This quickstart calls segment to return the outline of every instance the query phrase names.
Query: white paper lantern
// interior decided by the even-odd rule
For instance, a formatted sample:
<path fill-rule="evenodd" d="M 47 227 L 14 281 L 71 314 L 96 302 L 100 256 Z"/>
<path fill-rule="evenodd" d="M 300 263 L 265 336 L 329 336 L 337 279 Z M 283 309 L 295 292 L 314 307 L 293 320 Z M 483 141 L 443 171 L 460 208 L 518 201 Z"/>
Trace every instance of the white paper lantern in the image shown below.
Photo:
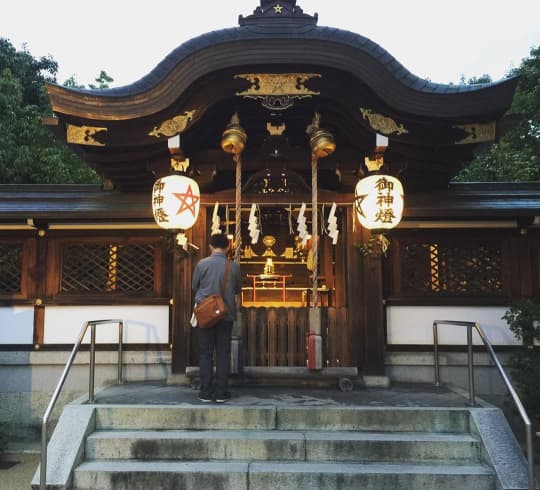
<path fill-rule="evenodd" d="M 355 193 L 355 207 L 358 218 L 362 226 L 368 229 L 387 229 L 394 228 L 401 221 L 404 205 L 404 191 L 401 183 L 397 178 L 387 175 L 371 175 L 359 181 L 356 186 Z"/>
<path fill-rule="evenodd" d="M 154 184 L 152 194 L 152 203 L 154 219 L 159 226 L 166 229 L 179 230 L 186 230 L 192 227 L 195 223 L 199 214 L 200 204 L 200 194 L 199 187 L 196 181 L 184 175 L 178 175 L 174 174 L 158 179 Z"/>

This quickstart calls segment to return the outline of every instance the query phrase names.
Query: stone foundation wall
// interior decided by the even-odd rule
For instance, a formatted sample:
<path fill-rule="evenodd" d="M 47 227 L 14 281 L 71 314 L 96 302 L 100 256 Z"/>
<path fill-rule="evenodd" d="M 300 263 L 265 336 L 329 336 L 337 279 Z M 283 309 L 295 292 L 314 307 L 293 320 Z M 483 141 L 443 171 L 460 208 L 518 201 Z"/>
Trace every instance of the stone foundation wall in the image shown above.
<path fill-rule="evenodd" d="M 0 355 L 0 418 L 8 437 L 25 438 L 34 438 L 40 433 L 43 416 L 69 357 L 69 352 L 36 351 L 30 352 L 2 351 Z M 171 357 L 170 351 L 128 351 L 123 353 L 124 365 L 124 377 L 125 381 L 166 380 L 170 373 Z M 80 397 L 88 397 L 89 383 L 89 352 L 82 352 L 77 355 L 50 419 L 50 428 L 54 426 L 66 404 Z M 117 382 L 117 352 L 96 352 L 95 393 L 99 392 L 100 387 Z"/>

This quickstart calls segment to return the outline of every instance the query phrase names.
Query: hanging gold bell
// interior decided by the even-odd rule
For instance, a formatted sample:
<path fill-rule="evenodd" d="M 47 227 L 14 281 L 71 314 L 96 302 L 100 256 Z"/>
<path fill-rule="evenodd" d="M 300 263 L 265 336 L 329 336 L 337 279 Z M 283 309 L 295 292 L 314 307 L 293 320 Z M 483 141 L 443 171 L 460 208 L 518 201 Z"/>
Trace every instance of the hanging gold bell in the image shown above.
<path fill-rule="evenodd" d="M 307 127 L 306 131 L 310 138 L 310 146 L 313 154 L 318 158 L 324 158 L 330 155 L 335 151 L 336 147 L 333 135 L 327 130 L 320 128 L 320 114 L 316 112 L 313 119 L 312 123 Z"/>
<path fill-rule="evenodd" d="M 318 129 L 311 134 L 310 141 L 310 146 L 313 154 L 314 154 L 319 158 L 324 158 L 332 154 L 336 150 L 336 145 L 333 136 L 329 131 L 322 129 Z"/>
<path fill-rule="evenodd" d="M 238 155 L 244 150 L 247 139 L 247 134 L 240 124 L 238 114 L 234 114 L 222 135 L 221 143 L 221 147 L 224 152 Z"/>

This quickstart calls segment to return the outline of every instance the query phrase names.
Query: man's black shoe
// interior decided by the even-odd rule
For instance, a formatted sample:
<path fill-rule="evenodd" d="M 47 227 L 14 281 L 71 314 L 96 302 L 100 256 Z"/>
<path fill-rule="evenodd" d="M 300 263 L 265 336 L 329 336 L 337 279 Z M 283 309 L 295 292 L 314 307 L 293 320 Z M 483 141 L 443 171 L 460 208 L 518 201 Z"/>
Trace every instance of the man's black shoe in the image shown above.
<path fill-rule="evenodd" d="M 216 394 L 215 399 L 216 403 L 224 403 L 231 399 L 231 394 L 228 392 L 224 392 L 222 393 Z"/>
<path fill-rule="evenodd" d="M 210 403 L 213 401 L 212 396 L 211 397 L 208 393 L 200 392 L 198 397 L 201 402 L 206 403 Z"/>

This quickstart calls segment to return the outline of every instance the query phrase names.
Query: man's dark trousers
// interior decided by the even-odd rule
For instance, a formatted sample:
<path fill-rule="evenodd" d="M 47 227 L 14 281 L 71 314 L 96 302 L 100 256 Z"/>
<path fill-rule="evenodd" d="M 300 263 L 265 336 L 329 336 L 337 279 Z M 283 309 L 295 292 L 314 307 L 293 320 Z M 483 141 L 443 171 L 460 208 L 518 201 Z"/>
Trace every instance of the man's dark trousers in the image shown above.
<path fill-rule="evenodd" d="M 199 347 L 200 383 L 200 391 L 206 395 L 213 395 L 211 394 L 223 395 L 226 391 L 227 384 L 230 368 L 231 341 L 233 322 L 227 321 L 221 321 L 216 326 L 209 328 L 197 328 Z M 214 349 L 216 353 L 216 373 L 214 379 L 213 370 L 213 359 Z"/>

